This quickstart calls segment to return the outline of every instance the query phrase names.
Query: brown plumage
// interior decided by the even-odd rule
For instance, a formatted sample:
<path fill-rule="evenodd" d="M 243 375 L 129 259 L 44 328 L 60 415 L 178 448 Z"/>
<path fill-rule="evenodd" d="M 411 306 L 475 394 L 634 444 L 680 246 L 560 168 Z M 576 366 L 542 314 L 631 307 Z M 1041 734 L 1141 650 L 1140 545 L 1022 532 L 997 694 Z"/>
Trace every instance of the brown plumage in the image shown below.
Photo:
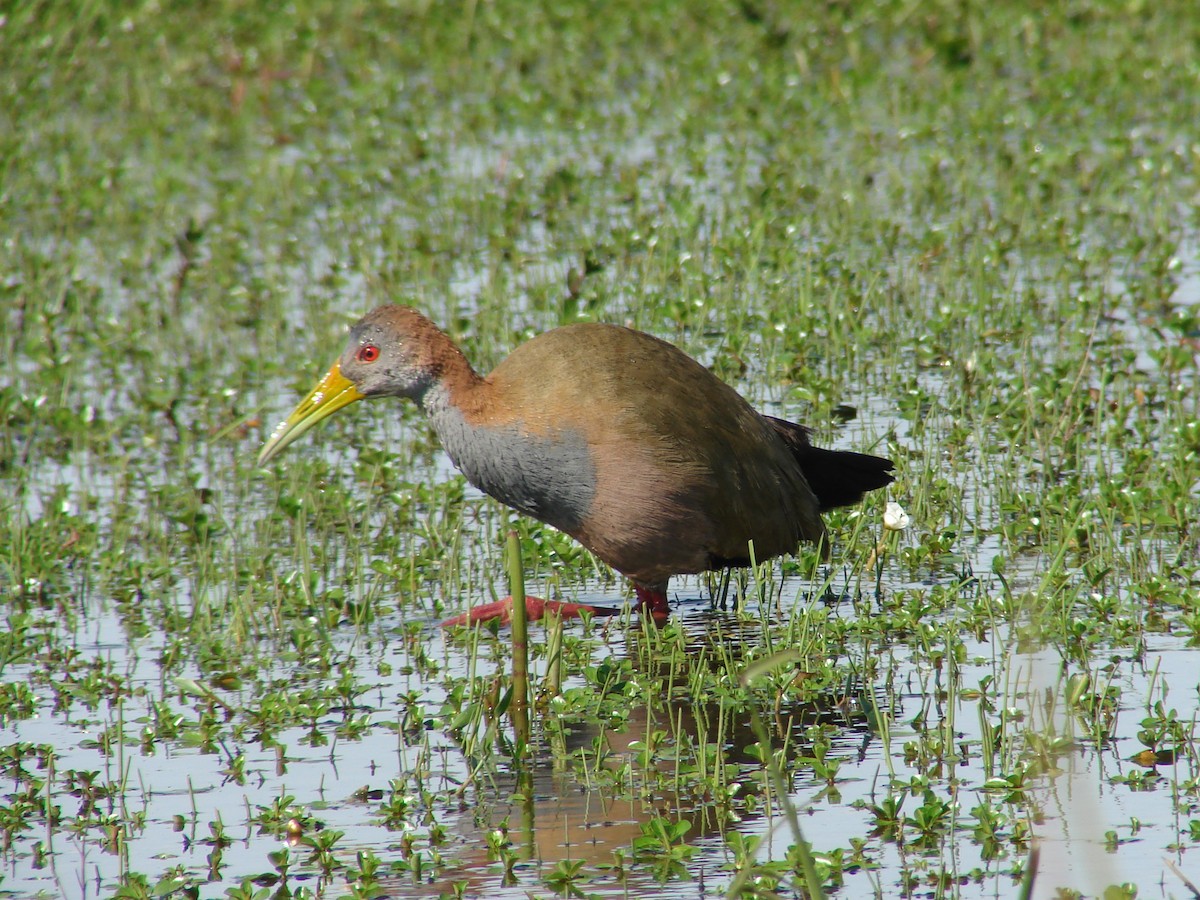
<path fill-rule="evenodd" d="M 319 420 L 354 400 L 385 395 L 411 398 L 423 408 L 451 458 L 473 484 L 500 500 L 569 534 L 634 583 L 641 601 L 663 615 L 669 576 L 746 564 L 751 540 L 758 561 L 794 551 L 801 541 L 825 542 L 821 511 L 859 501 L 864 493 L 892 482 L 892 462 L 879 457 L 812 447 L 805 427 L 758 413 L 739 394 L 674 346 L 644 333 L 613 325 L 577 324 L 548 331 L 518 347 L 486 377 L 479 377 L 450 338 L 414 309 L 390 305 L 375 309 L 356 324 L 340 360 L 265 446 L 259 460 L 264 463 Z"/>

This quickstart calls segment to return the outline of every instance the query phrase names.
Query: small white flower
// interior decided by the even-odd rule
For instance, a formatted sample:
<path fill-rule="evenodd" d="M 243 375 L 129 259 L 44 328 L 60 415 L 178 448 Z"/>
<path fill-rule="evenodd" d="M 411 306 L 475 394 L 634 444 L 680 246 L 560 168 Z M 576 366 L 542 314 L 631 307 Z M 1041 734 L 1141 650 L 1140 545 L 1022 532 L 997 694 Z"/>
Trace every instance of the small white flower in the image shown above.
<path fill-rule="evenodd" d="M 910 518 L 902 506 L 893 501 L 889 501 L 886 506 L 883 516 L 883 524 L 885 529 L 893 531 L 901 531 L 907 528 L 910 523 Z"/>

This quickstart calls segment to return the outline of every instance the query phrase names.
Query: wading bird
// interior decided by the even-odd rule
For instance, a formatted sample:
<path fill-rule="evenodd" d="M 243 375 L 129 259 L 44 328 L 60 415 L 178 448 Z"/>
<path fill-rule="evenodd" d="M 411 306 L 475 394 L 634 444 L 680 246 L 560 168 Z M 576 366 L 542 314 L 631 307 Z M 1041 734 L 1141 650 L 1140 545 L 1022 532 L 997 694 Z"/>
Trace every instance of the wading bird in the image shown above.
<path fill-rule="evenodd" d="M 756 412 L 737 392 L 675 346 L 645 333 L 615 325 L 584 323 L 555 328 L 519 346 L 485 378 L 476 373 L 456 344 L 426 317 L 411 308 L 385 304 L 355 323 L 342 356 L 262 448 L 258 463 L 266 463 L 316 423 L 356 400 L 383 397 L 409 398 L 421 407 L 451 459 L 473 485 L 506 505 L 569 534 L 600 559 L 632 581 L 640 609 L 659 619 L 668 615 L 667 587 L 670 576 L 749 565 L 751 541 L 758 562 L 794 551 L 801 541 L 816 542 L 827 552 L 822 511 L 852 503 L 893 481 L 893 462 L 877 456 L 813 447 L 806 427 Z M 473 610 L 459 622 L 504 615 L 512 598 Z M 539 618 L 547 601 L 528 597 L 529 618 Z M 575 604 L 553 604 L 566 614 L 594 608 Z"/>

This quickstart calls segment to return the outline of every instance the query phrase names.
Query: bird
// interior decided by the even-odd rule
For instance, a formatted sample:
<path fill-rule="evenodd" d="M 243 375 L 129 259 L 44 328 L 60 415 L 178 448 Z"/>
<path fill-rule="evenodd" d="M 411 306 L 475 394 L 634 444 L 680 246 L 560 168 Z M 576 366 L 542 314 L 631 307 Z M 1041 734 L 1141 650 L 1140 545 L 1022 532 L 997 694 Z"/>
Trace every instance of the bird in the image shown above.
<path fill-rule="evenodd" d="M 391 397 L 410 399 L 422 410 L 451 460 L 471 484 L 510 508 L 563 531 L 632 582 L 639 610 L 660 622 L 669 616 L 668 585 L 670 577 L 743 566 L 795 552 L 801 542 L 815 543 L 826 558 L 830 547 L 821 512 L 859 502 L 866 493 L 887 486 L 895 479 L 892 460 L 863 453 L 814 447 L 808 427 L 758 412 L 738 392 L 673 344 L 632 328 L 595 322 L 572 323 L 539 334 L 518 346 L 486 376 L 479 375 L 449 335 L 416 309 L 389 303 L 373 309 L 352 326 L 342 355 L 262 447 L 257 463 L 263 466 L 320 421 L 358 400 Z M 539 617 L 548 605 L 568 615 L 601 608 L 526 598 L 530 619 Z M 458 624 L 506 615 L 511 597 L 442 624 Z"/>

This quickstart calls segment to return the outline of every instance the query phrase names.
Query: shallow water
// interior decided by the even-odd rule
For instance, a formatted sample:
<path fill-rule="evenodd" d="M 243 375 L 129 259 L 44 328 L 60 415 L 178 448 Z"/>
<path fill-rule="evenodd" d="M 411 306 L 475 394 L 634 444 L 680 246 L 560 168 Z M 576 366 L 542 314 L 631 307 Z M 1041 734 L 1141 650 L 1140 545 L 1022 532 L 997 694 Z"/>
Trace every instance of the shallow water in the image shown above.
<path fill-rule="evenodd" d="M 787 860 L 796 838 L 754 755 L 748 708 L 763 710 L 805 835 L 820 857 L 846 860 L 839 896 L 1011 897 L 1036 838 L 1039 898 L 1133 882 L 1142 897 L 1183 894 L 1164 857 L 1200 881 L 1200 762 L 1196 757 L 1194 458 L 1199 335 L 1172 325 L 1200 303 L 1195 214 L 1194 47 L 1168 4 L 1128 19 L 1102 10 L 966 5 L 956 16 L 903 4 L 733 4 L 677 22 L 662 9 L 556 9 L 553 22 L 483 3 L 459 20 L 413 4 L 315 4 L 194 19 L 155 4 L 109 16 L 102 2 L 81 27 L 56 13 L 0 15 L 6 40 L 3 212 L 11 226 L 0 245 L 0 342 L 9 352 L 0 395 L 0 587 L 0 897 L 104 897 L 179 869 L 200 896 L 283 887 L 342 897 L 370 852 L 388 896 L 558 894 L 563 860 L 582 863 L 579 891 L 599 896 L 713 897 L 729 888 L 742 836 L 763 838 L 756 860 Z M 631 323 L 678 342 L 774 415 L 858 407 L 850 423 L 814 422 L 827 445 L 894 452 L 903 474 L 894 491 L 915 517 L 872 579 L 857 574 L 878 533 L 879 497 L 837 516 L 829 586 L 777 574 L 768 610 L 712 610 L 700 579 L 676 580 L 673 623 L 685 636 L 673 661 L 628 618 L 566 628 L 575 653 L 564 690 L 595 693 L 594 669 L 616 670 L 630 687 L 599 716 L 556 700 L 541 712 L 533 763 L 517 770 L 497 706 L 507 638 L 446 636 L 436 621 L 504 592 L 496 537 L 509 527 L 491 501 L 463 486 L 410 407 L 358 409 L 309 439 L 272 473 L 253 470 L 260 440 L 333 359 L 346 320 L 385 300 L 416 303 L 462 338 L 481 369 L 531 332 L 583 317 Z M 773 697 L 729 700 L 746 661 L 848 623 L 830 684 L 809 692 L 803 669 Z M 539 531 L 534 589 L 615 606 L 629 602 L 618 584 Z M 1067 698 L 1077 677 L 1111 700 L 1112 733 L 1099 740 Z M 660 857 L 634 850 L 652 827 L 686 820 L 686 852 Z M 1131 761 L 1166 720 L 1179 725 L 1156 769 Z M 922 841 L 913 821 L 942 802 L 951 823 Z M 874 807 L 900 796 L 903 827 L 882 834 Z M 992 846 L 975 829 L 985 804 L 1002 820 Z M 1115 513 L 1094 498 L 1113 486 L 1137 501 Z M 827 780 L 814 757 L 822 738 L 840 769 Z M 1030 528 L 1073 515 L 1079 529 Z M 711 674 L 698 701 L 688 677 Z"/>
<path fill-rule="evenodd" d="M 348 859 L 358 848 L 369 848 L 386 861 L 404 856 L 403 839 L 432 820 L 445 831 L 437 852 L 448 862 L 436 874 L 395 876 L 385 882 L 392 896 L 427 896 L 432 886 L 465 880 L 469 895 L 524 897 L 533 873 L 544 874 L 563 858 L 604 865 L 642 833 L 640 827 L 658 812 L 694 823 L 686 838 L 696 849 L 686 866 L 691 878 L 659 885 L 645 867 L 633 867 L 626 880 L 591 880 L 586 889 L 601 896 L 654 894 L 687 898 L 729 882 L 725 831 L 767 836 L 758 858 L 785 858 L 792 837 L 780 815 L 742 809 L 736 822 L 723 820 L 703 798 L 658 792 L 633 764 L 614 785 L 587 784 L 562 764 L 565 757 L 544 747 L 533 769 L 530 801 L 513 799 L 524 787 L 504 767 L 477 778 L 460 800 L 422 809 L 414 796 L 409 826 L 395 830 L 381 825 L 372 804 L 354 796 L 361 788 L 386 792 L 390 780 L 419 777 L 439 793 L 468 782 L 471 768 L 460 747 L 435 726 L 408 734 L 372 727 L 356 740 L 338 739 L 334 730 L 344 717 L 331 710 L 307 729 L 291 729 L 276 736 L 285 753 L 246 742 L 203 749 L 161 740 L 145 748 L 129 741 L 105 756 L 94 742 L 118 725 L 135 734 L 152 698 L 178 707 L 177 689 L 161 682 L 156 638 L 132 642 L 112 612 L 99 612 L 63 638 L 81 654 L 127 676 L 137 692 L 118 708 L 43 710 L 36 717 L 6 724 L 0 740 L 54 746 L 59 770 L 97 771 L 100 782 L 124 783 L 124 793 L 101 801 L 111 814 L 144 816 L 145 825 L 117 852 L 105 845 L 102 828 L 75 835 L 59 830 L 21 835 L 6 871 L 7 896 L 105 897 L 124 871 L 158 874 L 178 865 L 210 876 L 214 890 L 266 869 L 266 854 L 287 847 L 287 840 L 253 826 L 249 815 L 283 797 L 293 797 L 327 828 L 346 832 L 337 852 Z M 1174 794 L 1195 777 L 1188 760 L 1160 770 L 1136 790 L 1116 779 L 1131 769 L 1141 709 L 1122 707 L 1114 741 L 1099 750 L 1085 740 L 1057 758 L 1060 771 L 1029 783 L 1042 817 L 1032 826 L 1044 853 L 1039 885 L 1093 883 L 1096 889 L 1122 881 L 1143 882 L 1159 870 L 1158 858 L 1186 826 L 1174 810 Z M 801 752 L 807 727 L 825 717 L 837 725 L 830 756 L 843 762 L 834 792 L 801 771 L 791 793 L 807 837 L 818 849 L 846 846 L 872 828 L 865 805 L 877 801 L 889 776 L 884 742 L 869 731 L 852 690 L 842 708 L 794 710 L 793 751 Z M 953 719 L 955 738 L 966 746 L 979 742 L 978 700 L 957 696 L 952 710 L 938 696 L 943 677 L 897 643 L 883 663 L 890 680 L 901 686 L 891 718 L 892 765 L 896 779 L 922 778 L 923 766 L 907 766 L 894 750 L 915 734 L 911 722 Z M 989 676 L 1008 679 L 1015 709 L 1030 717 L 1045 714 L 1037 698 L 1056 687 L 1059 663 L 1054 652 L 1015 653 L 1009 629 L 1001 627 L 987 642 L 971 644 L 957 674 L 963 688 Z M 666 701 L 655 726 L 634 710 L 626 732 L 604 734 L 611 769 L 628 765 L 650 728 L 674 723 L 700 741 L 721 740 L 724 759 L 752 775 L 757 765 L 735 747 L 750 738 L 746 722 L 717 724 L 683 699 Z M 1143 696 L 1148 673 L 1155 672 L 1158 685 L 1190 683 L 1193 653 L 1182 640 L 1158 635 L 1139 660 L 1117 653 L 1109 662 L 1111 677 L 1127 697 Z M 704 600 L 677 603 L 677 616 L 696 647 L 755 638 L 755 626 L 710 609 Z M 396 696 L 416 691 L 424 710 L 435 710 L 442 700 L 438 683 L 402 674 L 379 679 L 356 711 L 375 722 L 396 721 Z M 962 896 L 997 896 L 997 881 L 980 875 L 1009 860 L 984 860 L 975 841 L 950 841 L 931 863 L 965 879 L 955 889 Z M 345 631 L 334 639 L 362 665 L 405 671 L 410 657 L 404 640 L 382 622 L 368 638 Z M 879 873 L 861 870 L 845 876 L 851 896 L 891 891 L 885 874 L 911 866 L 919 849 L 881 841 L 867 854 Z M 968 809 L 987 794 L 977 754 L 960 761 L 953 774 L 955 802 Z M 465 674 L 471 665 L 463 648 L 432 626 L 423 631 L 426 652 L 453 674 Z M 518 855 L 517 883 L 505 887 L 502 866 L 487 857 L 487 833 L 505 824 Z M 1144 869 L 1104 851 L 1107 831 L 1147 846 Z M 230 840 L 215 868 L 207 823 L 223 821 Z M 605 646 L 615 659 L 628 654 L 629 631 L 609 628 Z M 1198 713 L 1193 692 L 1167 698 L 1184 721 Z M 231 752 L 244 754 L 244 782 L 232 779 L 226 770 Z M 256 702 L 251 694 L 217 691 L 233 708 Z M 48 864 L 37 868 L 27 849 L 34 840 L 44 843 Z M 1059 711 L 1049 714 L 1059 734 L 1070 734 L 1072 723 Z M 602 730 L 578 733 L 571 746 L 587 749 Z M 795 579 L 782 585 L 782 596 L 799 595 L 807 586 Z M 56 792 L 50 799 L 68 810 L 78 801 Z M 422 774 L 412 768 L 419 757 L 437 766 Z M 12 666 L 5 677 L 20 679 L 22 666 Z"/>
<path fill-rule="evenodd" d="M 289 848 L 294 861 L 287 883 L 338 894 L 343 881 L 321 883 L 309 848 L 254 819 L 277 802 L 307 814 L 305 838 L 339 830 L 334 855 L 347 867 L 366 849 L 397 869 L 381 879 L 389 896 L 424 896 L 459 885 L 471 896 L 525 897 L 564 859 L 583 863 L 589 876 L 584 889 L 593 895 L 689 897 L 723 891 L 732 879 L 731 832 L 762 838 L 757 860 L 786 859 L 794 839 L 782 811 L 762 806 L 761 766 L 745 753 L 750 725 L 675 694 L 632 708 L 624 730 L 577 724 L 566 747 L 539 746 L 530 782 L 521 782 L 501 752 L 487 759 L 449 734 L 442 710 L 449 683 L 494 671 L 491 655 L 437 628 L 439 596 L 404 597 L 403 608 L 359 628 L 344 622 L 327 629 L 332 659 L 351 660 L 372 686 L 348 709 L 329 704 L 308 727 L 283 729 L 272 738 L 283 750 L 252 739 L 198 742 L 195 721 L 206 708 L 162 665 L 173 636 L 137 626 L 136 610 L 89 591 L 68 616 L 33 607 L 49 639 L 98 671 L 128 679 L 123 702 L 55 706 L 56 688 L 36 680 L 43 666 L 11 662 L 3 671 L 6 682 L 32 681 L 38 713 L 3 723 L 0 746 L 26 744 L 54 747 L 56 774 L 49 800 L 88 826 L 17 833 L 2 885 L 8 896 L 103 897 L 130 871 L 155 880 L 178 866 L 202 879 L 215 895 L 273 867 L 267 855 Z M 850 847 L 874 831 L 872 812 L 893 784 L 909 784 L 903 815 L 912 816 L 926 787 L 954 807 L 959 822 L 984 800 L 1009 811 L 1037 810 L 1023 823 L 1042 851 L 1035 897 L 1050 897 L 1058 884 L 1097 892 L 1120 881 L 1146 885 L 1161 877 L 1161 859 L 1189 833 L 1198 762 L 1182 752 L 1173 764 L 1148 771 L 1132 762 L 1143 718 L 1160 699 L 1191 732 L 1199 710 L 1192 654 L 1188 636 L 1150 632 L 1143 647 L 1105 652 L 1091 661 L 1095 677 L 1120 692 L 1113 739 L 1097 747 L 1063 703 L 1062 654 L 1033 640 L 1024 625 L 998 620 L 988 634 L 963 641 L 961 659 L 947 669 L 915 635 L 853 651 L 849 671 L 861 671 L 875 654 L 879 673 L 870 689 L 852 680 L 814 705 L 781 708 L 774 737 L 792 761 L 811 752 L 810 727 L 825 722 L 839 771 L 833 787 L 802 763 L 791 786 L 802 829 L 817 853 Z M 1005 549 L 993 526 L 1000 513 L 986 492 L 966 483 L 960 497 L 976 528 L 955 541 L 951 562 L 909 570 L 889 557 L 877 585 L 845 584 L 846 597 L 813 601 L 814 584 L 791 576 L 775 583 L 770 619 L 813 604 L 836 620 L 871 614 L 882 601 L 914 602 L 938 588 L 962 591 L 960 605 L 927 618 L 931 625 L 951 624 L 967 614 L 970 598 L 1040 590 L 1047 561 L 1039 551 L 1003 559 L 1005 583 L 989 574 Z M 958 897 L 1004 896 L 1029 844 L 1005 844 L 989 858 L 979 840 L 952 836 L 922 846 L 875 838 L 843 876 L 846 896 L 890 896 L 902 871 L 913 896 L 936 896 L 949 878 Z M 673 581 L 673 611 L 692 652 L 728 663 L 764 640 L 763 618 L 752 604 L 747 618 L 712 609 L 700 579 Z M 712 744 L 748 786 L 722 805 L 703 793 L 671 790 L 640 762 L 639 745 L 658 731 L 691 742 L 673 758 L 690 764 L 697 748 Z M 1026 730 L 1065 741 L 1023 785 L 1022 802 L 1006 806 L 979 753 L 982 718 L 1011 720 L 1015 747 Z M 338 675 L 289 650 L 283 627 L 278 648 L 256 647 L 259 670 L 238 689 L 215 688 L 208 714 L 252 709 L 266 686 L 321 694 Z M 101 521 L 123 491 L 149 499 L 160 486 L 137 484 L 87 454 L 78 461 L 40 460 L 34 484 L 65 485 L 69 499 L 86 490 Z M 660 884 L 652 863 L 629 864 L 632 844 L 656 817 L 691 822 L 682 869 Z M 834 436 L 838 446 L 858 446 L 889 429 L 899 445 L 917 444 L 950 424 L 930 417 L 917 437 L 910 422 L 874 400 Z M 481 511 L 464 529 L 464 563 L 495 573 L 486 545 L 494 505 L 468 486 L 465 501 Z M 624 618 L 601 625 L 594 660 L 638 660 L 639 628 Z M 955 746 L 942 763 L 905 759 L 904 749 L 932 729 L 949 729 Z M 619 585 L 595 582 L 573 587 L 573 598 L 618 607 L 627 602 Z M 135 736 L 165 710 L 181 717 L 180 738 L 140 743 Z M 220 488 L 233 468 L 221 452 L 189 465 L 202 484 Z M 340 440 L 318 440 L 303 451 L 341 469 L 355 460 Z M 24 513 L 35 520 L 72 501 L 31 490 L 23 495 Z M 438 482 L 458 476 L 440 451 L 415 469 Z M 192 580 L 181 579 L 166 602 L 185 613 L 197 607 Z M 517 860 L 509 880 L 490 846 L 500 828 Z M 888 740 L 870 728 L 863 703 L 881 705 L 891 725 Z M 413 661 L 414 622 L 423 654 L 438 663 L 439 677 L 423 677 Z M 577 761 L 598 740 L 605 749 L 604 778 Z M 112 786 L 85 812 L 78 777 Z M 948 379 L 932 368 L 919 375 L 931 397 L 950 390 Z M 418 436 L 407 423 L 380 428 L 387 441 L 402 444 Z M 206 686 L 210 675 L 192 664 L 181 675 Z M 405 813 L 385 824 L 380 803 L 392 802 Z M 587 686 L 578 672 L 568 672 L 565 690 Z M 980 714 L 981 701 L 1000 698 L 1005 708 Z M 351 737 L 338 733 L 353 718 L 364 723 Z M 1033 762 L 1037 754 L 1026 746 L 1011 757 Z M 138 822 L 121 841 L 112 836 L 128 821 Z M 215 842 L 211 823 L 223 823 L 225 841 Z M 1114 854 L 1118 842 L 1147 852 Z M 1004 687 L 969 693 L 988 679 Z M 265 494 L 254 515 L 269 515 Z M 847 531 L 866 511 L 842 520 Z M 337 585 L 317 577 L 317 592 Z M 1150 545 L 1148 558 L 1171 550 Z"/>

